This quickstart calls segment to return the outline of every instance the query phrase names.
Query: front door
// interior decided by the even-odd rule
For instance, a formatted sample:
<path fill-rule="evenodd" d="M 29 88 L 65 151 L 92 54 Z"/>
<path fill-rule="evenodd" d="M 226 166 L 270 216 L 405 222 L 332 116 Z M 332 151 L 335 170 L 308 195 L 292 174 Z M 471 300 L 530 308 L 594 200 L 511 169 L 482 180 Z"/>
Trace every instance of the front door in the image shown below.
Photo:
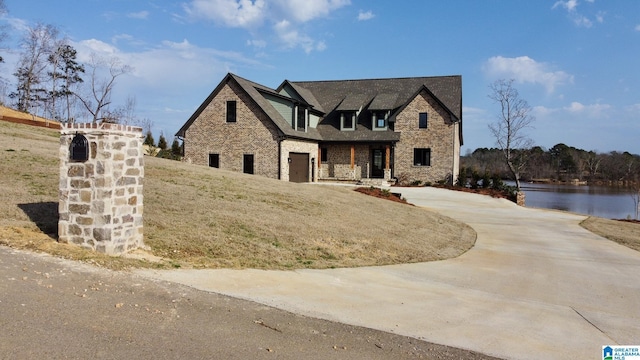
<path fill-rule="evenodd" d="M 371 178 L 384 178 L 384 172 L 386 165 L 385 153 L 384 149 L 372 149 L 372 161 Z"/>

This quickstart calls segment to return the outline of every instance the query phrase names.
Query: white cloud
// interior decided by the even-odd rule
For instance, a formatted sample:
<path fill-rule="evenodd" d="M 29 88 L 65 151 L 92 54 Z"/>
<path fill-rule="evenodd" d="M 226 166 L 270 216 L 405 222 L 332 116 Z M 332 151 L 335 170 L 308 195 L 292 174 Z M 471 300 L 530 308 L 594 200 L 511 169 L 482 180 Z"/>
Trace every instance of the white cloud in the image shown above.
<path fill-rule="evenodd" d="M 372 11 L 368 10 L 370 11 L 363 12 L 361 9 L 359 13 L 357 19 L 360 21 L 364 21 L 369 20 L 374 18 L 375 16 Z"/>
<path fill-rule="evenodd" d="M 251 39 L 252 40 L 247 40 L 247 45 L 250 46 L 257 48 L 264 48 L 267 46 L 267 42 L 263 40 L 259 40 Z"/>
<path fill-rule="evenodd" d="M 290 20 L 298 22 L 306 22 L 316 18 L 329 16 L 328 15 L 333 11 L 350 4 L 350 0 L 274 0 L 274 4 L 282 11 L 289 15 L 286 17 Z"/>
<path fill-rule="evenodd" d="M 577 0 L 570 0 L 566 1 L 558 1 L 553 5 L 552 9 L 554 9 L 558 7 L 562 7 L 566 9 L 570 12 L 575 10 L 578 4 Z"/>
<path fill-rule="evenodd" d="M 535 106 L 531 109 L 533 113 L 536 118 L 543 118 L 557 112 L 559 110 L 551 108 L 550 108 L 543 106 Z"/>
<path fill-rule="evenodd" d="M 581 112 L 584 110 L 585 106 L 582 104 L 578 102 L 572 102 L 570 105 L 570 106 L 563 108 L 566 110 L 570 112 L 576 113 L 577 112 Z"/>
<path fill-rule="evenodd" d="M 89 61 L 91 53 L 94 53 L 101 56 L 118 56 L 119 51 L 116 47 L 112 45 L 96 39 L 89 39 L 87 40 L 83 40 L 79 42 L 74 46 L 78 53 L 78 58 L 81 62 L 85 62 Z"/>
<path fill-rule="evenodd" d="M 573 76 L 563 71 L 554 71 L 549 64 L 538 62 L 527 56 L 508 58 L 500 56 L 495 56 L 488 59 L 484 66 L 484 70 L 489 76 L 503 78 L 513 79 L 520 83 L 530 83 L 544 86 L 549 93 L 553 92 L 557 86 L 573 82 Z"/>
<path fill-rule="evenodd" d="M 266 15 L 266 5 L 264 0 L 194 0 L 188 5 L 184 5 L 184 9 L 189 16 L 198 19 L 202 19 L 211 20 L 225 26 L 231 27 L 250 28 L 256 27 L 262 24 Z"/>
<path fill-rule="evenodd" d="M 579 1 L 577 0 L 570 0 L 564 1 L 556 1 L 551 9 L 562 8 L 566 9 L 568 16 L 573 22 L 576 26 L 581 27 L 589 28 L 593 26 L 593 21 L 587 17 L 578 12 L 577 7 L 578 9 Z M 596 22 L 600 23 L 604 22 L 604 12 L 600 12 L 595 15 Z M 594 3 L 594 0 L 586 0 L 590 3 Z"/>
<path fill-rule="evenodd" d="M 3 19 L 7 21 L 11 27 L 12 28 L 21 33 L 26 32 L 27 32 L 30 26 L 29 27 L 28 21 L 21 19 L 9 17 L 3 17 Z"/>
<path fill-rule="evenodd" d="M 640 31 L 640 24 L 639 24 L 635 26 L 635 30 L 638 31 Z"/>
<path fill-rule="evenodd" d="M 637 103 L 626 107 L 626 110 L 629 112 L 637 114 L 635 115 L 640 115 L 640 103 Z"/>
<path fill-rule="evenodd" d="M 315 19 L 328 16 L 334 11 L 350 4 L 350 0 L 191 0 L 189 4 L 183 5 L 185 11 L 191 19 L 212 21 L 222 26 L 248 29 L 255 33 L 266 23 L 270 23 L 273 30 L 279 41 L 288 49 L 301 48 L 307 53 L 326 49 L 326 43 L 321 40 L 316 40 L 298 27 L 302 24 L 307 23 Z M 251 41 L 247 44 L 257 47 L 264 47 L 264 41 L 259 40 Z"/>
<path fill-rule="evenodd" d="M 313 39 L 306 35 L 299 32 L 287 20 L 283 20 L 274 26 L 274 29 L 280 40 L 284 43 L 285 47 L 290 48 L 301 47 L 307 54 L 314 50 L 324 50 L 327 46 L 322 42 L 316 43 Z"/>
<path fill-rule="evenodd" d="M 608 117 L 607 113 L 611 108 L 611 106 L 607 104 L 599 104 L 599 103 L 587 105 L 582 104 L 578 102 L 572 102 L 569 106 L 562 108 L 570 113 L 579 114 L 595 118 Z"/>
<path fill-rule="evenodd" d="M 141 11 L 139 12 L 129 13 L 128 12 L 127 17 L 137 19 L 147 19 L 149 15 L 149 12 L 147 11 Z"/>
<path fill-rule="evenodd" d="M 543 118 L 554 114 L 563 113 L 566 114 L 561 116 L 555 114 L 553 118 L 563 118 L 566 116 L 575 116 L 595 118 L 607 118 L 613 107 L 608 104 L 602 104 L 598 103 L 586 105 L 576 101 L 572 101 L 569 105 L 558 108 L 551 108 L 543 106 L 533 106 L 533 112 L 536 118 Z"/>

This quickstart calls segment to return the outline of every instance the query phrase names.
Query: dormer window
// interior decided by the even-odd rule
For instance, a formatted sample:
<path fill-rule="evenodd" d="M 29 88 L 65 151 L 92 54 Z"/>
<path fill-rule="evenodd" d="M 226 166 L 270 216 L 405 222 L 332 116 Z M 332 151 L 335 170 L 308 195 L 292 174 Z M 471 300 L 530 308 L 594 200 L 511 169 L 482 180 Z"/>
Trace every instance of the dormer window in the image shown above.
<path fill-rule="evenodd" d="M 385 111 L 375 111 L 373 112 L 372 113 L 372 129 L 375 130 L 386 130 L 388 125 L 387 120 L 389 112 Z"/>
<path fill-rule="evenodd" d="M 308 110 L 304 107 L 300 106 L 296 106 L 296 116 L 295 125 L 296 123 L 295 129 L 298 131 L 305 131 L 306 133 L 307 128 L 307 124 Z"/>
<path fill-rule="evenodd" d="M 344 131 L 350 131 L 355 130 L 356 119 L 356 115 L 355 111 L 346 111 L 341 113 L 340 118 L 340 122 L 341 130 Z"/>

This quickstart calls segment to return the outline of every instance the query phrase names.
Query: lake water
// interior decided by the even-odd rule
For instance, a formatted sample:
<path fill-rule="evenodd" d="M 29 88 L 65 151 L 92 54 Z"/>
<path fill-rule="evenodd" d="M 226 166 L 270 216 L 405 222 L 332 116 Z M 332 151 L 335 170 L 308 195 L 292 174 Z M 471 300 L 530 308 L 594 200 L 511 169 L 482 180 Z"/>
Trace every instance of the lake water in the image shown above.
<path fill-rule="evenodd" d="M 582 214 L 614 219 L 626 219 L 629 215 L 632 219 L 635 215 L 634 204 L 631 190 L 626 188 L 597 186 L 556 185 L 550 184 L 539 184 L 521 183 L 521 188 L 526 193 L 526 198 L 525 202 L 527 207 L 536 207 L 569 211 Z"/>

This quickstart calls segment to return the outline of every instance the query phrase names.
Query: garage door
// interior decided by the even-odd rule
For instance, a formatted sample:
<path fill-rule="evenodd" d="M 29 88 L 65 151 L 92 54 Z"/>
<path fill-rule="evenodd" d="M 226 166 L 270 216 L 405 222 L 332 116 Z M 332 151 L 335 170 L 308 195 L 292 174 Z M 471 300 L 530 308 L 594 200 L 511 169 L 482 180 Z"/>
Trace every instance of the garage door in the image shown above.
<path fill-rule="evenodd" d="M 290 153 L 289 157 L 291 160 L 289 164 L 289 182 L 309 182 L 309 153 Z"/>

